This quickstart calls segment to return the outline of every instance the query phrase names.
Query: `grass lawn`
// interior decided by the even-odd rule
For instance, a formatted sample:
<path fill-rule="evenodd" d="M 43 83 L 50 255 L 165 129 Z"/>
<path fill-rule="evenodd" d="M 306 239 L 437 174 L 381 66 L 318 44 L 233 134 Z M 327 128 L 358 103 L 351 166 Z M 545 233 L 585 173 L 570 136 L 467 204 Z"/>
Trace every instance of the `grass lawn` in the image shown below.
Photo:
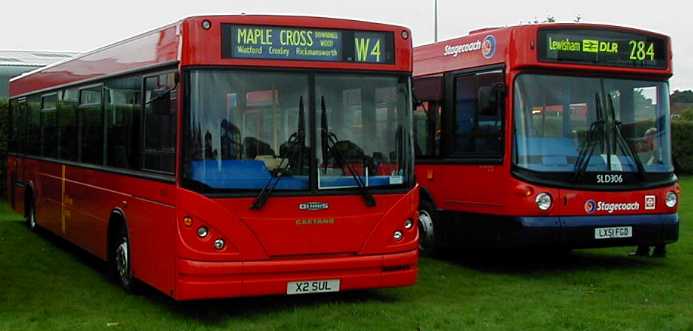
<path fill-rule="evenodd" d="M 498 257 L 473 261 L 463 258 L 453 258 L 446 260 L 421 259 L 419 283 L 415 287 L 289 298 L 281 297 L 176 303 L 150 289 L 141 295 L 128 295 L 107 279 L 101 263 L 75 248 L 47 234 L 34 235 L 25 228 L 20 216 L 11 212 L 5 203 L 0 206 L 0 330 L 252 330 L 319 329 L 342 330 L 454 330 L 487 329 L 529 330 L 533 329 L 604 330 L 693 330 L 693 225 L 687 221 L 693 219 L 693 193 L 693 177 L 682 180 L 684 191 L 680 242 L 670 246 L 667 259 L 628 257 L 629 248 L 577 251 L 566 257 Z"/>

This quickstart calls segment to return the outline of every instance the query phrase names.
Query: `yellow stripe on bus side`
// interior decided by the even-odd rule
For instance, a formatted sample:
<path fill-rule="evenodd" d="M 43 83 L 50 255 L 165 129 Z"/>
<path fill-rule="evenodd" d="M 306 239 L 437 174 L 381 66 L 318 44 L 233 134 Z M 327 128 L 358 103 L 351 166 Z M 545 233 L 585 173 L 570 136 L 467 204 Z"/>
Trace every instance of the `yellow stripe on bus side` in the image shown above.
<path fill-rule="evenodd" d="M 65 165 L 62 165 L 61 184 L 61 225 L 62 233 L 65 234 L 66 232 L 65 211 L 65 204 L 66 200 L 65 193 L 66 182 L 65 173 Z"/>

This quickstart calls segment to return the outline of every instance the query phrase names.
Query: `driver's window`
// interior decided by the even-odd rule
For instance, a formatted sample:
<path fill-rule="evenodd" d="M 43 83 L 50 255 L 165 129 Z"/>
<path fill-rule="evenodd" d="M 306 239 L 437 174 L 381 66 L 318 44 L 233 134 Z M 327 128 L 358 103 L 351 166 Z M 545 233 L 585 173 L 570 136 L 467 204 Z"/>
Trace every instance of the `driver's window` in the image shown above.
<path fill-rule="evenodd" d="M 406 124 L 410 109 L 403 96 L 402 89 L 406 86 L 397 77 L 372 77 L 356 75 L 317 75 L 316 80 L 316 102 L 318 129 L 318 172 L 320 189 L 344 188 L 357 186 L 357 181 L 352 177 L 362 177 L 363 185 L 374 186 L 399 185 L 403 183 L 402 173 L 405 162 L 404 158 L 409 144 Z"/>

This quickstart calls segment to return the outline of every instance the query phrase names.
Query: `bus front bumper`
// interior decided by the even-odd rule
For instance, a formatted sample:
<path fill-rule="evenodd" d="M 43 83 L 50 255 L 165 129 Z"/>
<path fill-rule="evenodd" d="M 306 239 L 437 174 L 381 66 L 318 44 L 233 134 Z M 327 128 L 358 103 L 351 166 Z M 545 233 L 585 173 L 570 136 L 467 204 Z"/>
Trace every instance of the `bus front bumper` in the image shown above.
<path fill-rule="evenodd" d="M 517 230 L 506 234 L 508 244 L 523 246 L 560 246 L 568 248 L 594 248 L 627 246 L 648 245 L 652 246 L 672 243 L 678 240 L 679 232 L 679 219 L 677 214 L 662 214 L 660 215 L 609 216 L 539 217 L 518 217 L 513 219 L 519 226 Z M 632 229 L 631 236 L 626 238 L 619 238 L 597 239 L 596 230 L 603 228 L 618 228 L 628 227 Z"/>
<path fill-rule="evenodd" d="M 219 262 L 199 261 L 177 258 L 177 268 L 176 287 L 173 297 L 177 300 L 189 300 L 274 295 L 286 295 L 289 282 L 320 280 L 340 280 L 339 291 L 375 288 L 400 287 L 412 285 L 416 282 L 417 272 L 418 250 L 402 253 L 382 255 L 341 257 L 241 262 Z"/>

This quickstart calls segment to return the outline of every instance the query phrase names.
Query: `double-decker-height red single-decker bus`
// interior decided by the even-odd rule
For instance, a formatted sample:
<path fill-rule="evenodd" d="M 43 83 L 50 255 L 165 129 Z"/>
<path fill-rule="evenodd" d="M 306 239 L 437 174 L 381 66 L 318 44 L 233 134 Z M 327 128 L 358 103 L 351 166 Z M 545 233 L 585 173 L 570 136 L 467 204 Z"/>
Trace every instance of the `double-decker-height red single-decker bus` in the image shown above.
<path fill-rule="evenodd" d="M 582 24 L 541 24 L 479 30 L 465 37 L 418 47 L 414 50 L 414 92 L 418 103 L 414 117 L 417 180 L 421 186 L 421 210 L 422 246 L 431 248 L 453 241 L 467 244 L 490 243 L 503 246 L 547 245 L 567 248 L 579 248 L 635 245 L 661 248 L 678 239 L 677 206 L 679 189 L 672 164 L 670 140 L 669 78 L 672 74 L 670 38 L 663 35 L 622 27 Z"/>
<path fill-rule="evenodd" d="M 418 190 L 414 181 L 410 89 L 412 49 L 409 29 L 397 26 L 327 18 L 242 15 L 193 17 L 12 80 L 11 85 L 11 151 L 8 174 L 11 204 L 25 214 L 30 228 L 41 227 L 66 239 L 113 265 L 114 272 L 126 288 L 141 281 L 179 300 L 278 294 L 296 294 L 411 285 L 416 281 L 418 249 Z"/>

